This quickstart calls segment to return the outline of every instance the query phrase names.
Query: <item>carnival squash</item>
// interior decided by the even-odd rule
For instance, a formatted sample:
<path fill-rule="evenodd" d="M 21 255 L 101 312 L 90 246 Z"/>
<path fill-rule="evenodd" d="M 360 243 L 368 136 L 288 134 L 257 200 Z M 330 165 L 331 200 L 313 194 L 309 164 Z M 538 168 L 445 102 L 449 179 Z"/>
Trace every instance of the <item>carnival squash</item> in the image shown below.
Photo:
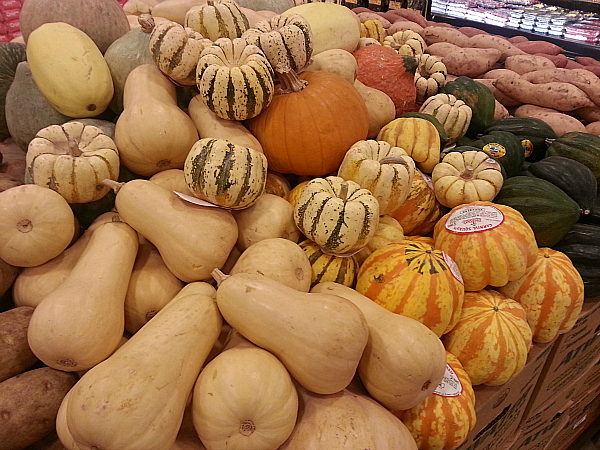
<path fill-rule="evenodd" d="M 198 134 L 195 126 L 191 119 L 177 104 L 176 87 L 154 64 L 143 64 L 132 70 L 126 80 L 123 95 L 123 111 L 116 120 L 115 141 L 119 150 L 122 164 L 137 174 L 144 176 L 151 176 L 160 171 L 171 168 L 183 168 L 185 159 L 192 146 L 198 139 Z M 156 125 L 159 120 L 160 126 Z"/>
<path fill-rule="evenodd" d="M 470 107 L 464 102 L 451 94 L 439 93 L 438 94 L 428 97 L 419 108 L 419 112 L 433 115 L 443 125 L 448 137 L 448 143 L 455 143 L 465 135 L 471 122 L 473 113 Z"/>
<path fill-rule="evenodd" d="M 285 366 L 271 353 L 253 344 L 240 336 L 235 338 L 238 334 L 234 329 L 229 334 L 235 336 L 230 338 L 223 351 L 207 364 L 201 372 L 194 386 L 192 397 L 192 416 L 195 429 L 202 442 L 208 449 L 237 449 L 254 450 L 277 449 L 290 435 L 295 425 L 298 412 L 298 396 L 296 388 Z"/>
<path fill-rule="evenodd" d="M 311 266 L 311 286 L 321 282 L 332 281 L 353 288 L 356 282 L 356 277 L 360 266 L 357 259 L 354 255 L 337 256 L 328 252 L 324 253 L 320 246 L 308 238 L 298 244 L 303 250 L 308 259 Z"/>
<path fill-rule="evenodd" d="M 111 356 L 85 373 L 72 389 L 66 407 L 66 424 L 76 443 L 81 449 L 107 448 L 161 450 L 168 449 L 174 442 L 181 423 L 188 398 L 204 362 L 221 331 L 222 320 L 213 298 L 199 294 L 191 294 L 174 299 Z M 115 434 L 116 428 L 123 430 Z"/>
<path fill-rule="evenodd" d="M 368 328 L 364 316 L 358 308 L 347 300 L 334 295 L 300 292 L 262 275 L 240 273 L 226 277 L 215 272 L 214 276 L 219 282 L 217 290 L 217 304 L 225 321 L 251 342 L 269 351 L 280 359 L 294 378 L 303 386 L 316 393 L 327 394 L 335 393 L 346 387 L 352 380 L 368 338 Z"/>
<path fill-rule="evenodd" d="M 220 38 L 232 39 L 241 37 L 242 35 L 249 27 L 248 19 L 240 9 L 236 1 L 230 0 L 214 0 L 197 6 L 193 6 L 186 12 L 184 26 L 199 33 L 213 42 Z"/>
<path fill-rule="evenodd" d="M 42 264 L 59 255 L 71 242 L 75 234 L 75 218 L 71 209 L 65 199 L 58 193 L 50 189 L 31 184 L 25 184 L 0 192 L 0 258 L 10 265 L 21 267 L 30 267 Z"/>
<path fill-rule="evenodd" d="M 466 292 L 461 317 L 453 330 L 443 336 L 442 340 L 447 350 L 458 358 L 473 385 L 485 384 L 492 386 L 502 385 L 519 373 L 525 365 L 532 342 L 532 331 L 528 324 L 524 308 L 517 302 L 493 290 L 483 290 L 476 292 Z"/>
<path fill-rule="evenodd" d="M 269 168 L 277 172 L 311 176 L 321 176 L 336 172 L 346 152 L 354 143 L 367 137 L 369 124 L 368 113 L 363 99 L 353 86 L 337 74 L 320 71 L 308 71 L 297 76 L 291 72 L 280 78 L 281 84 L 280 90 L 274 96 L 270 105 L 254 118 L 246 122 L 248 129 L 259 140 L 267 157 Z"/>
<path fill-rule="evenodd" d="M 584 284 L 581 276 L 571 261 L 565 254 L 549 248 L 538 248 L 538 258 L 534 263 L 520 279 L 513 281 L 498 289 L 500 293 L 520 303 L 524 308 L 527 314 L 527 321 L 533 332 L 533 340 L 537 342 L 546 343 L 551 341 L 558 335 L 570 330 L 579 316 L 584 300 Z"/>
<path fill-rule="evenodd" d="M 389 215 L 384 215 L 379 217 L 379 221 L 377 229 L 373 237 L 369 241 L 366 246 L 361 249 L 358 253 L 354 255 L 360 266 L 368 256 L 373 252 L 391 243 L 399 243 L 405 239 L 404 232 L 402 226 L 398 220 Z"/>
<path fill-rule="evenodd" d="M 64 115 L 74 118 L 95 117 L 105 111 L 114 94 L 114 87 L 110 70 L 101 52 L 91 38 L 78 28 L 63 22 L 44 24 L 32 31 L 27 42 L 27 60 L 38 88 L 52 106 Z"/>
<path fill-rule="evenodd" d="M 353 289 L 333 282 L 324 282 L 313 287 L 310 292 L 340 296 L 356 305 L 364 315 L 369 329 L 369 340 L 358 365 L 358 373 L 362 382 L 370 395 L 387 408 L 401 410 L 409 409 L 419 404 L 432 393 L 443 378 L 446 362 L 446 352 L 438 337 L 429 329 L 418 321 L 389 311 Z"/>
<path fill-rule="evenodd" d="M 169 270 L 182 281 L 189 282 L 209 279 L 213 269 L 222 267 L 235 243 L 238 235 L 236 222 L 230 212 L 220 208 L 194 205 L 180 198 L 175 194 L 149 181 L 139 179 L 130 181 L 119 186 L 115 202 L 116 208 L 123 220 L 156 246 Z M 147 212 L 153 210 L 153 215 Z"/>
<path fill-rule="evenodd" d="M 118 222 L 110 222 L 102 225 L 93 233 L 83 253 L 64 282 L 47 296 L 42 301 L 36 308 L 28 327 L 28 342 L 34 354 L 48 366 L 65 371 L 79 371 L 91 368 L 109 356 L 116 348 L 123 335 L 124 327 L 124 300 L 138 248 L 137 234 L 129 225 Z M 80 314 L 83 309 L 86 313 Z"/>

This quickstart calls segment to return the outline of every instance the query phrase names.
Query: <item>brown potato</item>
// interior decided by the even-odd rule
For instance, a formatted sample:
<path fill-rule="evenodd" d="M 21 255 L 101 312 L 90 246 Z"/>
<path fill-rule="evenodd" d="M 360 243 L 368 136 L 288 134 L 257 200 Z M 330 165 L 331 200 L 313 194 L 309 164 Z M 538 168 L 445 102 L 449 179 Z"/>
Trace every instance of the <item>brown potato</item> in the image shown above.
<path fill-rule="evenodd" d="M 572 84 L 582 90 L 596 105 L 600 105 L 600 78 L 588 71 L 583 69 L 566 69 L 556 68 L 554 69 L 545 69 L 526 73 L 522 75 L 522 78 L 535 84 L 540 84 L 552 82 L 563 82 Z"/>
<path fill-rule="evenodd" d="M 523 103 L 512 98 L 505 94 L 501 91 L 497 89 L 495 85 L 497 79 L 480 78 L 474 80 L 487 86 L 491 90 L 494 95 L 496 101 L 505 107 L 512 107 L 517 106 Z"/>
<path fill-rule="evenodd" d="M 594 106 L 596 107 L 585 107 L 574 111 L 575 116 L 579 118 L 585 125 L 592 122 L 600 121 L 600 107 Z"/>
<path fill-rule="evenodd" d="M 507 58 L 504 62 L 505 68 L 516 72 L 521 75 L 527 72 L 544 69 L 555 68 L 555 66 L 553 62 L 547 58 L 541 56 L 529 55 L 515 55 Z"/>
<path fill-rule="evenodd" d="M 505 61 L 507 57 L 517 55 L 527 54 L 509 41 L 506 38 L 492 35 L 480 34 L 472 36 L 469 40 L 469 47 L 478 48 L 493 48 L 501 51 L 501 55 L 499 61 Z"/>
<path fill-rule="evenodd" d="M 565 51 L 559 46 L 550 42 L 541 40 L 540 41 L 536 41 L 518 42 L 515 45 L 519 48 L 526 53 L 531 54 L 541 53 L 546 54 L 553 55 L 557 55 Z"/>
<path fill-rule="evenodd" d="M 514 115 L 516 117 L 530 117 L 539 119 L 547 123 L 555 132 L 559 136 L 569 132 L 577 131 L 578 132 L 585 132 L 585 126 L 577 119 L 569 115 L 550 108 L 545 108 L 534 105 L 527 104 L 521 106 L 515 110 Z"/>
<path fill-rule="evenodd" d="M 439 26 L 429 26 L 424 28 L 421 34 L 427 45 L 429 45 L 442 42 L 449 43 L 462 47 L 468 47 L 470 38 L 455 28 Z"/>
<path fill-rule="evenodd" d="M 490 70 L 494 64 L 498 61 L 501 55 L 501 51 L 496 49 L 463 48 L 446 42 L 440 42 L 428 46 L 426 51 L 430 54 L 441 57 L 442 61 L 445 65 L 449 74 L 474 78 Z"/>
<path fill-rule="evenodd" d="M 28 306 L 19 306 L 0 313 L 0 382 L 19 374 L 31 368 L 38 360 L 32 352 L 29 346 L 27 338 L 27 330 L 31 316 L 35 308 Z"/>
<path fill-rule="evenodd" d="M 19 374 L 0 383 L 0 450 L 20 450 L 38 441 L 54 430 L 57 412 L 64 397 L 77 380 L 73 374 L 46 367 L 42 367 Z"/>

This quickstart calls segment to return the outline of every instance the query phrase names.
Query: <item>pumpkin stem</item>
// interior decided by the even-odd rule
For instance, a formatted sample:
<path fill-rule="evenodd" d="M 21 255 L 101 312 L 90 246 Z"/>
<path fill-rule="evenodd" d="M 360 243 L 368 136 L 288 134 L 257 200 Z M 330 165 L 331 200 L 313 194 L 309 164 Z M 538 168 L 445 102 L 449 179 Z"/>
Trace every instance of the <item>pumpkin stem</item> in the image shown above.
<path fill-rule="evenodd" d="M 379 161 L 381 165 L 382 164 L 400 164 L 405 166 L 408 167 L 408 165 L 404 158 L 397 156 L 388 156 L 383 158 Z"/>
<path fill-rule="evenodd" d="M 348 194 L 349 184 L 346 180 L 341 183 L 340 192 L 338 196 L 341 199 L 345 202 L 347 202 L 348 198 Z"/>
<path fill-rule="evenodd" d="M 112 189 L 117 194 L 119 190 L 124 183 L 122 183 L 109 179 L 105 179 L 100 183 Z"/>
<path fill-rule="evenodd" d="M 303 90 L 307 85 L 307 81 L 300 79 L 296 73 L 292 70 L 277 72 L 278 80 L 279 78 L 280 84 L 279 93 L 284 94 L 299 92 Z"/>
<path fill-rule="evenodd" d="M 471 165 L 467 165 L 465 168 L 465 169 L 461 175 L 461 178 L 468 180 L 472 179 L 474 175 L 474 169 Z"/>
<path fill-rule="evenodd" d="M 149 14 L 146 13 L 142 14 L 138 17 L 138 22 L 140 25 L 143 32 L 148 34 L 151 33 L 155 26 L 155 22 L 153 17 Z"/>
<path fill-rule="evenodd" d="M 230 276 L 223 273 L 220 269 L 216 268 L 211 272 L 211 274 L 213 278 L 217 283 L 217 287 L 218 286 L 225 280 Z"/>

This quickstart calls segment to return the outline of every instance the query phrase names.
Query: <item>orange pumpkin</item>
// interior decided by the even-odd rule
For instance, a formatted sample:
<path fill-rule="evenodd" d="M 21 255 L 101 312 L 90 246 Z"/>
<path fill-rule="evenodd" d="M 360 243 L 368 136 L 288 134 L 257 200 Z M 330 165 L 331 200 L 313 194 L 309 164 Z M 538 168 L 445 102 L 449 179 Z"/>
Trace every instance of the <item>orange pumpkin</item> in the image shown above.
<path fill-rule="evenodd" d="M 423 242 L 405 240 L 400 243 L 391 243 L 373 252 L 361 265 L 357 279 L 356 290 L 385 308 L 396 313 L 416 320 L 424 324 L 439 336 L 451 330 L 458 320 L 464 297 L 464 287 L 454 263 L 442 252 Z"/>
<path fill-rule="evenodd" d="M 542 343 L 550 342 L 558 335 L 571 329 L 576 321 L 582 308 L 584 299 L 584 286 L 582 278 L 569 258 L 561 252 L 548 248 L 538 248 L 538 258 L 534 263 L 520 279 L 512 281 L 497 290 L 503 294 L 519 302 L 524 308 L 527 314 L 527 320 L 533 331 L 533 340 Z"/>
<path fill-rule="evenodd" d="M 257 116 L 245 122 L 247 127 L 259 141 L 267 158 L 270 170 L 282 173 L 292 173 L 297 175 L 322 176 L 336 172 L 347 150 L 357 141 L 366 139 L 369 126 L 368 112 L 361 96 L 355 88 L 338 74 L 320 71 L 307 71 L 299 75 L 292 72 L 279 76 L 281 85 L 270 105 Z"/>
<path fill-rule="evenodd" d="M 456 207 L 440 219 L 435 226 L 433 234 L 435 247 L 450 255 L 456 262 L 463 277 L 466 291 L 478 291 L 488 286 L 500 287 L 523 276 L 528 268 L 534 263 L 537 257 L 537 245 L 532 228 L 518 211 L 508 206 L 482 201 L 477 201 Z"/>
<path fill-rule="evenodd" d="M 527 322 L 525 310 L 519 303 L 493 290 L 483 290 L 478 292 L 466 292 L 461 315 L 459 321 L 451 331 L 442 337 L 446 350 L 457 357 L 474 385 L 484 384 L 494 386 L 503 384 L 523 370 L 532 341 L 532 331 Z"/>
<path fill-rule="evenodd" d="M 413 179 L 408 197 L 404 204 L 391 213 L 391 216 L 399 221 L 404 231 L 405 235 L 425 235 L 429 233 L 433 230 L 435 223 L 443 216 L 444 208 L 437 200 L 430 177 L 424 174 L 419 170 L 415 170 L 415 174 Z"/>
<path fill-rule="evenodd" d="M 406 411 L 392 411 L 401 419 L 413 436 L 420 450 L 454 450 L 464 442 L 476 423 L 475 407 L 475 396 L 471 382 L 460 361 L 448 351 L 446 372 L 443 380 L 433 394 L 428 397 L 418 405 Z"/>

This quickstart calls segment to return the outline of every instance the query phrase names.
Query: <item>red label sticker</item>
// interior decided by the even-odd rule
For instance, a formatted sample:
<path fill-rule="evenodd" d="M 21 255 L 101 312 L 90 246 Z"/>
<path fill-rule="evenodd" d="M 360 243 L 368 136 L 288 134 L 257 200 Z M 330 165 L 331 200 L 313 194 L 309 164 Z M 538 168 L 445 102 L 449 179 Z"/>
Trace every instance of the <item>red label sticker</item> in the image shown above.
<path fill-rule="evenodd" d="M 445 261 L 449 268 L 452 274 L 460 283 L 464 285 L 464 282 L 458 266 L 454 260 L 449 255 L 444 252 L 442 252 L 444 261 Z"/>
<path fill-rule="evenodd" d="M 447 363 L 446 370 L 444 376 L 442 380 L 434 392 L 434 394 L 444 397 L 457 397 L 461 395 L 463 391 L 463 387 L 461 382 L 459 378 L 453 369 Z"/>
<path fill-rule="evenodd" d="M 499 226 L 504 222 L 504 214 L 496 207 L 489 205 L 465 205 L 452 212 L 446 221 L 445 228 L 450 232 L 460 234 L 468 234 L 490 230 Z"/>

